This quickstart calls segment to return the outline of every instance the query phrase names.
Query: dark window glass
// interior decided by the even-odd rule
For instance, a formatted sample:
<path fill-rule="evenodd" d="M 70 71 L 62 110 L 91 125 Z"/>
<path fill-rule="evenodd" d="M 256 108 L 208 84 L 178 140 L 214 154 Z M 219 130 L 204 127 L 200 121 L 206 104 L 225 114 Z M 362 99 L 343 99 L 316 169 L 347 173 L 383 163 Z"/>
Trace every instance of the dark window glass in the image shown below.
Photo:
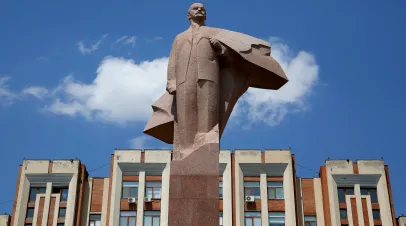
<path fill-rule="evenodd" d="M 346 195 L 354 195 L 354 189 L 352 188 L 345 187 L 343 188 L 339 188 L 337 189 L 339 202 L 341 203 L 345 203 L 346 201 L 345 199 Z"/>
<path fill-rule="evenodd" d="M 254 196 L 255 199 L 260 199 L 260 183 L 258 182 L 244 182 L 244 195 L 247 196 Z"/>
<path fill-rule="evenodd" d="M 273 200 L 280 200 L 284 199 L 283 182 L 269 182 L 267 183 L 268 189 L 268 199 Z"/>
<path fill-rule="evenodd" d="M 317 220 L 316 216 L 305 216 L 304 218 L 305 222 L 305 226 L 317 226 Z"/>
<path fill-rule="evenodd" d="M 58 223 L 57 226 L 64 226 L 64 223 Z"/>
<path fill-rule="evenodd" d="M 67 201 L 68 197 L 68 188 L 62 188 L 61 193 L 61 201 Z"/>
<path fill-rule="evenodd" d="M 380 216 L 380 211 L 378 210 L 374 210 L 372 211 L 373 213 L 373 219 L 376 220 L 380 220 L 381 219 Z"/>
<path fill-rule="evenodd" d="M 27 210 L 26 218 L 33 218 L 34 214 L 34 208 L 32 207 L 28 207 Z"/>
<path fill-rule="evenodd" d="M 219 183 L 219 198 L 222 199 L 223 199 L 223 183 L 221 180 Z"/>
<path fill-rule="evenodd" d="M 153 199 L 160 199 L 161 197 L 161 182 L 146 182 L 145 195 L 147 197 Z"/>
<path fill-rule="evenodd" d="M 23 226 L 32 226 L 32 224 L 31 223 L 27 223 Z"/>
<path fill-rule="evenodd" d="M 347 210 L 345 209 L 340 209 L 340 218 L 343 219 L 347 219 Z"/>
<path fill-rule="evenodd" d="M 52 189 L 52 193 L 55 194 L 60 194 L 60 201 L 67 201 L 68 197 L 68 188 L 66 187 L 53 187 Z"/>
<path fill-rule="evenodd" d="M 58 218 L 64 218 L 66 214 L 66 208 L 60 208 L 59 211 Z"/>
<path fill-rule="evenodd" d="M 39 194 L 44 194 L 46 192 L 46 188 L 44 187 L 31 187 L 30 190 L 29 197 L 29 201 L 35 201 L 36 199 L 36 195 Z"/>
<path fill-rule="evenodd" d="M 376 188 L 362 188 L 361 191 L 361 195 L 369 195 L 371 200 L 371 203 L 378 203 L 377 195 L 377 191 Z"/>
<path fill-rule="evenodd" d="M 138 197 L 138 181 L 124 181 L 122 185 L 122 198 L 127 198 L 131 197 L 136 198 Z"/>
<path fill-rule="evenodd" d="M 338 191 L 338 198 L 340 203 L 344 203 L 345 201 L 345 189 L 339 188 Z"/>

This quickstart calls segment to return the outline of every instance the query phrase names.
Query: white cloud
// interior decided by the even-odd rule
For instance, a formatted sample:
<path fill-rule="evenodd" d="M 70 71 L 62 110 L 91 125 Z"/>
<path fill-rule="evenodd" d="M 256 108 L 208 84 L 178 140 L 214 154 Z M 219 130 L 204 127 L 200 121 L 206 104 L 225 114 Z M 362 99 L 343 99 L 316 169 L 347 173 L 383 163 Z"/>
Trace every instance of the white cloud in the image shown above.
<path fill-rule="evenodd" d="M 151 137 L 147 136 L 140 136 L 129 140 L 130 146 L 130 148 L 135 149 L 143 149 L 147 148 L 145 146 L 147 142 L 147 141 L 151 139 Z"/>
<path fill-rule="evenodd" d="M 248 119 L 252 122 L 264 122 L 270 125 L 275 125 L 280 123 L 288 113 L 292 113 L 302 111 L 306 109 L 306 97 L 311 93 L 312 89 L 318 80 L 319 74 L 319 68 L 313 55 L 305 51 L 294 54 L 287 45 L 282 43 L 280 39 L 270 38 L 272 49 L 271 55 L 278 61 L 288 77 L 289 82 L 280 89 L 275 91 L 264 90 L 260 89 L 250 88 L 240 101 Z"/>
<path fill-rule="evenodd" d="M 163 58 L 142 62 L 138 64 L 131 60 L 122 58 L 106 57 L 101 62 L 97 71 L 97 76 L 91 84 L 85 84 L 74 80 L 73 76 L 68 76 L 59 87 L 56 88 L 55 95 L 58 97 L 51 106 L 46 107 L 46 110 L 59 114 L 63 114 L 72 116 L 77 115 L 81 115 L 89 119 L 96 119 L 120 124 L 139 121 L 145 121 L 151 114 L 151 104 L 165 91 L 166 78 L 167 58 Z"/>
<path fill-rule="evenodd" d="M 115 44 L 118 45 L 131 45 L 133 47 L 135 46 L 136 40 L 137 39 L 136 36 L 124 36 L 120 37 L 120 38 L 116 40 Z"/>
<path fill-rule="evenodd" d="M 94 44 L 88 47 L 86 47 L 83 40 L 79 41 L 77 44 L 79 50 L 83 55 L 92 53 L 93 52 L 99 49 L 99 48 L 103 41 L 107 36 L 109 34 L 103 34 L 100 39 Z"/>
<path fill-rule="evenodd" d="M 21 93 L 21 94 L 26 95 L 31 95 L 39 99 L 43 99 L 48 93 L 48 90 L 45 88 L 37 86 L 31 86 L 33 87 L 28 87 L 22 90 Z"/>
<path fill-rule="evenodd" d="M 14 99 L 18 97 L 19 96 L 10 90 L 9 89 L 7 85 L 7 81 L 11 79 L 8 77 L 0 77 L 0 105 L 7 106 L 11 105 L 13 103 Z"/>
<path fill-rule="evenodd" d="M 113 57 L 106 57 L 101 62 L 98 68 L 96 77 L 91 84 L 87 84 L 74 80 L 73 76 L 68 76 L 54 91 L 56 97 L 51 105 L 46 107 L 46 111 L 71 116 L 81 116 L 89 120 L 101 120 L 106 122 L 122 124 L 134 122 L 145 122 L 149 118 L 152 111 L 151 104 L 165 91 L 167 63 L 168 59 L 163 58 L 137 63 L 129 59 Z M 235 111 L 232 115 L 234 121 L 242 121 L 250 123 L 266 123 L 270 125 L 275 125 L 281 122 L 287 114 L 305 110 L 308 105 L 306 99 L 317 81 L 319 68 L 313 55 L 302 50 L 296 54 L 291 51 L 287 45 L 278 40 L 278 42 L 272 42 L 272 56 L 279 62 L 289 78 L 289 82 L 279 90 L 275 91 L 256 89 L 250 88 L 237 103 Z"/>

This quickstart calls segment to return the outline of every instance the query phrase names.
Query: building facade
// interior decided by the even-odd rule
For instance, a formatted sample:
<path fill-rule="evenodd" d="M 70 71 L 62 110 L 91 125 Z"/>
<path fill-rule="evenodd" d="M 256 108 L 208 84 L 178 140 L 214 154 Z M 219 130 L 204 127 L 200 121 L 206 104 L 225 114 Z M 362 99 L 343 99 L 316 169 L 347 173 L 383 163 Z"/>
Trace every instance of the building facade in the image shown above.
<path fill-rule="evenodd" d="M 341 225 L 358 226 L 380 225 L 387 226 L 406 224 L 404 218 L 395 218 L 388 168 L 382 160 L 328 160 L 320 168 L 319 178 L 301 178 L 296 176 L 296 160 L 290 150 L 221 150 L 219 156 L 220 171 L 219 176 L 219 225 L 228 226 L 277 226 L 281 225 L 300 226 L 337 226 Z M 110 162 L 110 176 L 103 178 L 89 176 L 85 166 L 78 160 L 24 160 L 20 168 L 17 182 L 12 215 L 0 215 L 0 226 L 141 226 L 166 226 L 168 221 L 169 189 L 169 180 L 172 155 L 171 150 L 115 150 Z"/>

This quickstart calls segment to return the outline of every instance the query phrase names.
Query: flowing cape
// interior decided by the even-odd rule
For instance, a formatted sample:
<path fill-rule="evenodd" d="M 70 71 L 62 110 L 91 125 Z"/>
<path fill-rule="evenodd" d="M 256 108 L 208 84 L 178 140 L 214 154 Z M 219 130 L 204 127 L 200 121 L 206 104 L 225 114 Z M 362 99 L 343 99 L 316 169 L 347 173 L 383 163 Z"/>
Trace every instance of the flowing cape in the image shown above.
<path fill-rule="evenodd" d="M 270 56 L 271 48 L 269 43 L 251 36 L 237 32 L 216 28 L 202 27 L 203 33 L 210 37 L 215 38 L 223 44 L 229 52 L 228 57 L 231 64 L 226 64 L 229 66 L 220 66 L 220 81 L 219 120 L 220 138 L 223 132 L 234 107 L 239 98 L 249 87 L 265 89 L 277 90 L 289 81 L 278 62 Z M 143 132 L 169 144 L 173 144 L 174 134 L 174 121 L 176 117 L 176 98 L 166 91 L 152 106 L 153 112 Z"/>

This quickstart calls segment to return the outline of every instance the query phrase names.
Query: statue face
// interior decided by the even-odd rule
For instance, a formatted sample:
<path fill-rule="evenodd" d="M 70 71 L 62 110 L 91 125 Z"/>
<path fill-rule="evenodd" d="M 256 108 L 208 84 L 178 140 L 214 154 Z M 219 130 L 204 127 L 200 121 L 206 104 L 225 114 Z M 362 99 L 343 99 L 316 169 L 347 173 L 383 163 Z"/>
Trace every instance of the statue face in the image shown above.
<path fill-rule="evenodd" d="M 200 3 L 194 3 L 189 9 L 188 14 L 188 18 L 191 19 L 205 20 L 206 18 L 206 11 L 204 5 Z"/>

